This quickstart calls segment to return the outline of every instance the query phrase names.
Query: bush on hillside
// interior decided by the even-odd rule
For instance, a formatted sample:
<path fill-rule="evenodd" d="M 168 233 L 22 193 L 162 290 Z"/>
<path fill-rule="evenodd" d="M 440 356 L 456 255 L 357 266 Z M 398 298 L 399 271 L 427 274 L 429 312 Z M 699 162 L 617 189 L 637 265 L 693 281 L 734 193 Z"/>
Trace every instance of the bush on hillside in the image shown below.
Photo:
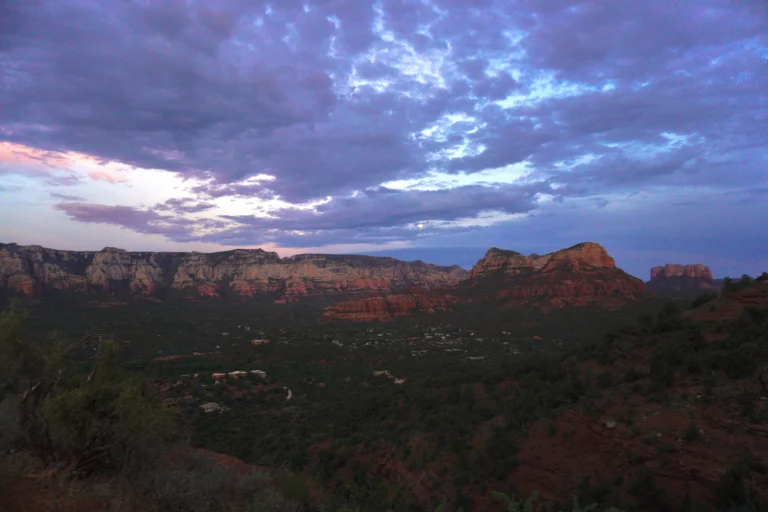
<path fill-rule="evenodd" d="M 691 307 L 695 309 L 717 298 L 717 294 L 713 292 L 707 292 L 697 297 L 692 303 Z"/>
<path fill-rule="evenodd" d="M 299 512 L 300 504 L 272 488 L 268 475 L 256 469 L 243 475 L 218 463 L 210 457 L 193 452 L 188 452 L 169 457 L 156 457 L 145 461 L 131 472 L 130 479 L 124 482 L 126 494 L 141 497 L 152 512 L 227 512 L 240 507 L 249 507 L 248 512 Z"/>
<path fill-rule="evenodd" d="M 761 276 L 756 279 L 744 273 L 739 280 L 735 281 L 729 277 L 725 277 L 722 284 L 721 293 L 724 294 L 741 290 L 752 285 L 757 281 L 765 281 L 768 277 L 762 277 L 768 274 L 764 272 Z"/>
<path fill-rule="evenodd" d="M 80 372 L 72 356 L 83 346 L 52 343 L 45 345 L 34 343 L 25 336 L 23 325 L 28 314 L 13 304 L 8 311 L 0 313 L 0 353 L 2 357 L 2 372 L 0 378 L 5 393 L 14 393 L 18 398 L 18 426 L 27 447 L 38 455 L 44 463 L 63 462 L 75 473 L 88 473 L 95 470 L 121 469 L 153 448 L 170 430 L 170 412 L 162 407 L 153 397 L 143 376 L 128 373 L 119 366 L 119 357 L 116 344 L 107 340 L 99 346 L 97 355 L 89 361 L 92 368 L 88 374 Z"/>

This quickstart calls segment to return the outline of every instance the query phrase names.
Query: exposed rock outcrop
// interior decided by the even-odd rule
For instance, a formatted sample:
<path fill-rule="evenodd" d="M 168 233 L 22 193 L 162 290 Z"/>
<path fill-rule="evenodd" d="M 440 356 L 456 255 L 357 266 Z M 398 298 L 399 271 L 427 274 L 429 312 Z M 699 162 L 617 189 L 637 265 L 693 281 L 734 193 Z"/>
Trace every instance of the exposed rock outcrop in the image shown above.
<path fill-rule="evenodd" d="M 650 280 L 661 279 L 669 279 L 675 277 L 688 277 L 702 279 L 712 281 L 713 277 L 711 270 L 708 266 L 701 264 L 690 264 L 686 265 L 676 264 L 667 264 L 663 266 L 658 266 L 651 268 Z"/>
<path fill-rule="evenodd" d="M 324 315 L 325 320 L 362 322 L 381 321 L 389 321 L 396 317 L 416 313 L 433 313 L 437 311 L 451 309 L 459 300 L 455 297 L 450 295 L 418 289 L 411 289 L 409 293 L 372 297 L 338 303 L 326 308 Z"/>
<path fill-rule="evenodd" d="M 702 264 L 691 264 L 687 265 L 675 264 L 653 267 L 650 272 L 650 281 L 646 283 L 647 290 L 653 294 L 675 298 L 694 298 L 706 292 L 717 292 L 720 288 L 720 284 L 714 280 L 710 268 Z"/>
<path fill-rule="evenodd" d="M 534 270 L 536 263 L 542 259 L 540 256 L 534 255 L 528 257 L 520 253 L 514 251 L 498 249 L 494 247 L 488 250 L 483 258 L 478 261 L 470 271 L 469 277 L 474 278 L 493 273 L 501 273 L 508 276 L 516 276 L 526 272 Z"/>
<path fill-rule="evenodd" d="M 0 244 L 0 288 L 28 295 L 51 293 L 60 290 L 120 292 L 154 295 L 177 291 L 206 296 L 234 296 L 244 298 L 270 293 L 289 298 L 298 296 L 358 292 L 395 292 L 418 286 L 429 289 L 454 285 L 466 277 L 467 272 L 458 266 L 446 267 L 428 264 L 420 261 L 407 262 L 385 257 L 305 254 L 281 259 L 276 253 L 260 250 L 236 250 L 217 253 L 179 253 L 129 252 L 114 247 L 95 252 L 61 251 L 35 246 L 19 246 L 15 244 Z"/>
<path fill-rule="evenodd" d="M 543 298 L 549 306 L 558 307 L 568 304 L 581 305 L 605 300 L 632 299 L 645 294 L 645 288 L 642 281 L 617 268 L 614 260 L 603 247 L 596 243 L 586 242 L 542 256 L 534 255 L 527 257 L 517 252 L 492 249 L 474 266 L 470 273 L 468 283 L 482 299 L 492 298 L 497 300 L 527 298 Z"/>
<path fill-rule="evenodd" d="M 387 295 L 340 303 L 327 307 L 324 316 L 326 320 L 365 321 L 387 321 L 396 317 L 415 313 L 457 309 L 468 303 L 486 303 L 493 308 L 507 308 L 525 305 L 545 310 L 557 309 L 567 306 L 583 306 L 596 303 L 608 308 L 621 307 L 629 301 L 645 295 L 645 287 L 642 281 L 617 268 L 613 259 L 600 244 L 587 242 L 542 256 L 535 254 L 529 256 L 513 251 L 491 248 L 470 271 L 468 278 L 449 290 L 435 289 L 418 293 Z"/>

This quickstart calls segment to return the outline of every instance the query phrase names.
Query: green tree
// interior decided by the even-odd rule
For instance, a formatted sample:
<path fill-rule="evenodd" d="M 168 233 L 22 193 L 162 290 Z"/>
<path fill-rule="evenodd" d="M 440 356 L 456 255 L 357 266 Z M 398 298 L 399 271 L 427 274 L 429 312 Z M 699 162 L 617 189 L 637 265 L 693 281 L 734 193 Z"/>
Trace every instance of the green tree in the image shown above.
<path fill-rule="evenodd" d="M 0 313 L 0 354 L 2 358 L 0 378 L 3 385 L 3 394 L 16 393 L 20 429 L 24 434 L 28 448 L 47 464 L 57 461 L 66 462 L 73 471 L 88 472 L 99 469 L 125 467 L 133 457 L 163 437 L 171 425 L 171 414 L 155 400 L 143 376 L 129 373 L 120 367 L 117 346 L 112 340 L 101 343 L 95 358 L 85 362 L 93 368 L 85 374 L 72 356 L 89 341 L 88 335 L 76 343 L 66 345 L 56 342 L 46 344 L 33 342 L 25 335 L 24 324 L 28 314 L 14 303 L 8 311 Z"/>

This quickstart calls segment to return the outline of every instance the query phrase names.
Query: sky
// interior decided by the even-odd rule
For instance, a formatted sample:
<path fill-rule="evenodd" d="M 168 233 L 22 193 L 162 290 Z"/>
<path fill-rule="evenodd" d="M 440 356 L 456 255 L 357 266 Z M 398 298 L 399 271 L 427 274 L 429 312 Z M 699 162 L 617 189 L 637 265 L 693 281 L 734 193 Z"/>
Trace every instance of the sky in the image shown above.
<path fill-rule="evenodd" d="M 651 266 L 669 263 L 710 264 L 716 277 L 768 271 L 768 2 L 757 0 L 388 0 L 373 2 L 358 0 L 0 0 L 0 241 L 86 251 L 113 245 L 130 250 L 218 251 L 239 247 L 262 247 L 285 256 L 305 252 L 376 254 L 470 267 L 490 246 L 541 254 L 588 240 L 603 244 L 623 269 L 646 280 Z"/>

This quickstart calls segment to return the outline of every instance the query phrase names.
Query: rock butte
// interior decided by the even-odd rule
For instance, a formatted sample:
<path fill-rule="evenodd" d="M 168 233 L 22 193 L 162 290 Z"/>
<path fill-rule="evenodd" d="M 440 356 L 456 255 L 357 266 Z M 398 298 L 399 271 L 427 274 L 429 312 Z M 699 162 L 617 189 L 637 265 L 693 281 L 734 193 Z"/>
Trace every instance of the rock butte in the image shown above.
<path fill-rule="evenodd" d="M 63 290 L 117 292 L 152 295 L 173 290 L 204 296 L 221 296 L 227 294 L 246 299 L 263 294 L 277 294 L 281 301 L 299 296 L 360 292 L 394 292 L 416 286 L 428 289 L 454 285 L 467 277 L 467 272 L 457 266 L 437 266 L 419 261 L 405 262 L 386 257 L 307 254 L 281 258 L 275 253 L 259 249 L 245 250 L 241 249 L 217 253 L 145 252 L 131 252 L 109 247 L 97 252 L 62 251 L 35 246 L 21 246 L 14 244 L 0 244 L 0 288 L 28 295 L 37 295 Z"/>
<path fill-rule="evenodd" d="M 645 287 L 642 281 L 617 268 L 613 259 L 602 246 L 591 241 L 541 256 L 537 255 L 526 256 L 518 252 L 491 248 L 472 268 L 467 279 L 448 292 L 435 289 L 402 295 L 376 297 L 344 302 L 328 307 L 325 313 L 325 319 L 353 321 L 389 320 L 396 316 L 419 312 L 431 312 L 453 308 L 467 302 L 491 301 L 500 306 L 511 306 L 534 302 L 543 309 L 558 309 L 568 305 L 581 306 L 594 303 L 617 307 L 628 301 L 645 295 Z"/>
<path fill-rule="evenodd" d="M 713 281 L 712 272 L 708 266 L 701 264 L 690 264 L 686 265 L 676 264 L 665 264 L 667 265 L 652 267 L 650 274 L 650 280 L 661 279 L 668 279 L 674 277 L 690 277 L 703 279 Z"/>
<path fill-rule="evenodd" d="M 675 264 L 653 267 L 650 272 L 650 280 L 646 285 L 649 292 L 659 295 L 678 298 L 694 298 L 703 293 L 719 291 L 721 285 L 713 279 L 712 272 L 708 266 L 701 264 L 691 264 L 687 265 Z"/>

